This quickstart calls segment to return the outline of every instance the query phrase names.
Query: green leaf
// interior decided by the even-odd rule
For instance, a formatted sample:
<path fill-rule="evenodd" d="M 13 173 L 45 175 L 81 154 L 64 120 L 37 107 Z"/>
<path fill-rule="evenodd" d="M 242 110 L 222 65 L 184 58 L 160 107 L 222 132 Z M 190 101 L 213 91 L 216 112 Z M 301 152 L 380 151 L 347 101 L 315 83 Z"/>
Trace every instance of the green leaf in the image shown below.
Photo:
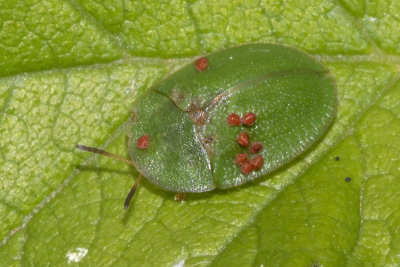
<path fill-rule="evenodd" d="M 399 134 L 400 130 L 399 21 L 400 4 L 394 1 L 240 1 L 70 1 L 47 0 L 41 1 L 17 1 L 5 0 L 0 3 L 0 258 L 3 266 L 72 266 L 78 262 L 86 266 L 230 266 L 310 266 L 314 265 L 335 266 L 394 266 L 400 263 L 400 196 Z M 73 146 L 78 143 L 105 148 L 111 152 L 128 157 L 124 124 L 128 120 L 133 102 L 161 78 L 202 54 L 241 44 L 255 42 L 277 42 L 304 49 L 326 63 L 336 80 L 339 93 L 338 113 L 335 122 L 326 135 L 305 155 L 275 172 L 250 184 L 229 190 L 189 195 L 185 203 L 174 202 L 174 195 L 143 181 L 127 212 L 123 208 L 123 201 L 138 174 L 136 170 L 115 160 L 77 151 Z"/>

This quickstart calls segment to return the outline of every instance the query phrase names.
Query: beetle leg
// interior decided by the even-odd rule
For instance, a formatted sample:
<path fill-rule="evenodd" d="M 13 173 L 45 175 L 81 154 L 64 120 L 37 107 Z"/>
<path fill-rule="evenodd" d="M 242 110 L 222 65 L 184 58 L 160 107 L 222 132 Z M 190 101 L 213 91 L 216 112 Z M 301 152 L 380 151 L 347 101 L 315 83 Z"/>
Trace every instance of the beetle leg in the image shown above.
<path fill-rule="evenodd" d="M 184 202 L 186 197 L 186 193 L 176 193 L 175 198 L 173 198 L 177 201 Z"/>
<path fill-rule="evenodd" d="M 133 186 L 127 196 L 125 200 L 124 205 L 125 210 L 127 210 L 129 206 L 129 204 L 131 200 L 134 195 L 139 184 L 142 177 L 142 175 L 139 175 L 139 176 L 135 182 Z"/>

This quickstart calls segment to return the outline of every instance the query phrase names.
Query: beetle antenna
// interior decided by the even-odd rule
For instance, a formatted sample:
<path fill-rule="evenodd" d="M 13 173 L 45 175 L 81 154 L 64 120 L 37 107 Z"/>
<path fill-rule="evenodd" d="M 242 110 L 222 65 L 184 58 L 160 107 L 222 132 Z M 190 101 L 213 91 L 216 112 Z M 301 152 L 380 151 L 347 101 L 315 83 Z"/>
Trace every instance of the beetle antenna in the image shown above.
<path fill-rule="evenodd" d="M 103 155 L 109 157 L 119 160 L 123 162 L 134 166 L 134 164 L 130 161 L 117 155 L 111 153 L 97 148 L 85 146 L 83 145 L 78 144 L 74 146 L 81 150 L 90 152 Z M 134 195 L 136 191 L 142 177 L 142 175 L 140 174 L 127 196 L 124 202 L 124 206 L 125 210 L 127 210 L 129 206 L 130 202 Z"/>
<path fill-rule="evenodd" d="M 125 163 L 130 165 L 134 165 L 131 161 L 114 154 L 111 153 L 100 149 L 77 144 L 75 147 L 81 150 L 90 152 L 103 155 L 109 157 L 119 160 Z"/>
<path fill-rule="evenodd" d="M 135 182 L 133 186 L 127 196 L 125 200 L 124 205 L 125 210 L 127 210 L 129 206 L 130 202 L 136 191 L 142 177 L 142 175 L 139 175 L 139 176 Z"/>

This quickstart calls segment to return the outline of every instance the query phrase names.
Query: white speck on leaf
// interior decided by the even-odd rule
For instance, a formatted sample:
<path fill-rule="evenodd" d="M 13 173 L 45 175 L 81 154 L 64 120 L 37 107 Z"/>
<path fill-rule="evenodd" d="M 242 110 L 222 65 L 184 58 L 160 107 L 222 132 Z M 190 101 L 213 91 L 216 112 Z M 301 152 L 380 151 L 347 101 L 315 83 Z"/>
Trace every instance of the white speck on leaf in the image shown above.
<path fill-rule="evenodd" d="M 79 262 L 87 255 L 88 251 L 88 249 L 84 248 L 77 248 L 75 252 L 71 252 L 69 251 L 66 255 L 67 260 L 68 258 L 68 264 L 70 264 L 72 262 Z"/>
<path fill-rule="evenodd" d="M 174 267 L 184 267 L 185 261 L 184 259 L 182 260 L 173 266 Z"/>
<path fill-rule="evenodd" d="M 137 81 L 133 80 L 130 86 L 126 91 L 126 94 L 132 94 L 130 93 L 134 92 L 135 87 L 136 83 L 136 82 Z"/>

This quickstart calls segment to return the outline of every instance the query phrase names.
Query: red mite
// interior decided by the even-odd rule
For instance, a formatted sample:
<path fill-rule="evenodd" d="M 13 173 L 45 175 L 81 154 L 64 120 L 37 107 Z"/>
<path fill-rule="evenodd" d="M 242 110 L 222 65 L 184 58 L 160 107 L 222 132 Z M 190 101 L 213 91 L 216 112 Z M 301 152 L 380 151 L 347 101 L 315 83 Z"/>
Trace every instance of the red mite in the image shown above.
<path fill-rule="evenodd" d="M 262 167 L 263 163 L 263 159 L 261 155 L 258 155 L 256 156 L 250 160 L 251 162 L 252 167 L 254 170 L 258 170 Z"/>
<path fill-rule="evenodd" d="M 238 135 L 237 140 L 237 141 L 242 147 L 246 147 L 248 146 L 250 141 L 249 138 L 248 134 L 246 132 L 242 132 Z"/>
<path fill-rule="evenodd" d="M 137 139 L 136 144 L 137 148 L 142 149 L 146 149 L 148 147 L 149 141 L 149 136 L 150 135 L 146 134 L 142 136 Z"/>
<path fill-rule="evenodd" d="M 206 57 L 202 57 L 198 59 L 195 62 L 195 68 L 200 72 L 201 72 L 207 68 L 208 67 L 208 63 L 209 63 L 207 58 Z"/>
<path fill-rule="evenodd" d="M 255 142 L 251 145 L 250 152 L 253 154 L 260 152 L 262 150 L 263 146 L 261 142 Z"/>
<path fill-rule="evenodd" d="M 229 125 L 234 126 L 240 125 L 241 121 L 240 117 L 234 113 L 230 113 L 227 118 L 227 121 Z"/>
<path fill-rule="evenodd" d="M 241 164 L 247 161 L 248 157 L 249 156 L 245 153 L 240 153 L 242 154 L 237 154 L 235 160 L 236 158 L 236 163 L 239 164 Z"/>
<path fill-rule="evenodd" d="M 242 173 L 248 175 L 246 174 L 250 174 L 253 169 L 253 165 L 252 165 L 251 161 L 247 160 L 247 161 L 241 164 L 240 166 Z"/>
<path fill-rule="evenodd" d="M 255 114 L 251 112 L 247 112 L 249 113 L 244 114 L 242 118 L 241 117 L 241 122 L 246 125 L 249 126 L 253 124 L 255 122 L 256 118 Z"/>

